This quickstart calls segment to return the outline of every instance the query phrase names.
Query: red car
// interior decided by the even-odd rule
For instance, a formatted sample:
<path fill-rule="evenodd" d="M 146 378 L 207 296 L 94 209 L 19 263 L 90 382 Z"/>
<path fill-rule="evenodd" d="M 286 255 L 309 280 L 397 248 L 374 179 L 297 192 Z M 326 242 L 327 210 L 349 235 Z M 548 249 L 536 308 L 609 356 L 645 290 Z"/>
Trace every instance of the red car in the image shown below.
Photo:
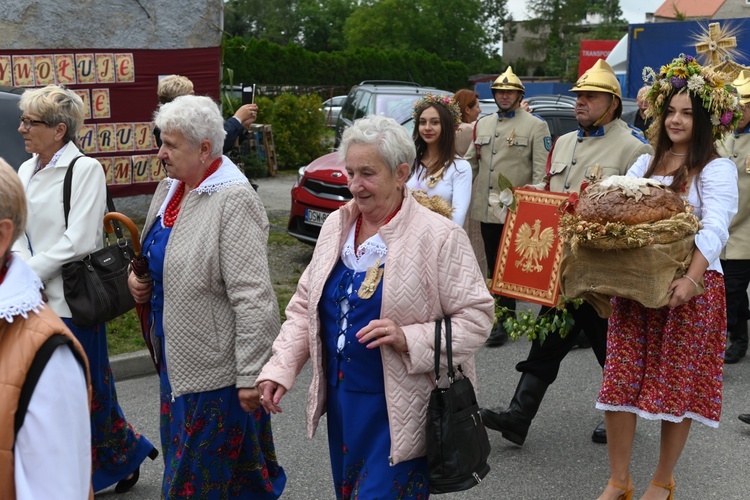
<path fill-rule="evenodd" d="M 352 196 L 347 186 L 347 180 L 343 162 L 339 162 L 337 151 L 318 158 L 305 167 L 300 168 L 297 181 L 292 189 L 292 204 L 290 217 L 288 225 L 288 233 L 301 241 L 314 245 L 317 240 L 321 227 L 329 214 L 350 200 Z"/>

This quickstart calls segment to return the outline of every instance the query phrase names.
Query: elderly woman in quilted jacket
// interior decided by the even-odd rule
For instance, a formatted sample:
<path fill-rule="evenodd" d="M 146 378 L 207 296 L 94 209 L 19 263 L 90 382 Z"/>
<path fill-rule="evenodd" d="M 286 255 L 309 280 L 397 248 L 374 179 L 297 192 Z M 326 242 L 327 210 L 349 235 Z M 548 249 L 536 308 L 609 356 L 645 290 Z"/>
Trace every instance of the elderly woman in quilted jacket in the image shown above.
<path fill-rule="evenodd" d="M 429 490 L 424 431 L 429 392 L 434 388 L 434 320 L 448 316 L 452 317 L 454 362 L 462 364 L 470 379 L 475 377 L 473 354 L 487 336 L 493 321 L 493 303 L 463 228 L 417 203 L 404 187 L 417 152 L 407 132 L 392 119 L 374 116 L 358 120 L 345 132 L 339 152 L 345 164 L 353 200 L 327 217 L 311 260 L 286 311 L 287 318 L 273 346 L 273 355 L 258 377 L 262 405 L 272 414 L 281 411 L 280 403 L 309 357 L 313 363 L 313 380 L 308 394 L 307 431 L 311 438 L 323 413 L 327 413 L 329 447 L 336 498 L 427 498 Z"/>
<path fill-rule="evenodd" d="M 269 275 L 267 256 L 268 221 L 260 199 L 238 167 L 221 154 L 224 137 L 223 120 L 217 105 L 207 97 L 186 95 L 162 106 L 154 117 L 163 141 L 158 157 L 163 160 L 168 178 L 161 182 L 154 195 L 146 222 L 142 250 L 147 259 L 151 282 L 130 274 L 129 285 L 137 303 L 150 303 L 152 312 L 152 344 L 160 367 L 161 389 L 161 437 L 165 463 L 162 498 L 251 499 L 274 499 L 280 496 L 287 478 L 276 460 L 269 415 L 260 409 L 259 394 L 253 383 L 270 355 L 271 344 L 279 328 L 278 308 Z"/>

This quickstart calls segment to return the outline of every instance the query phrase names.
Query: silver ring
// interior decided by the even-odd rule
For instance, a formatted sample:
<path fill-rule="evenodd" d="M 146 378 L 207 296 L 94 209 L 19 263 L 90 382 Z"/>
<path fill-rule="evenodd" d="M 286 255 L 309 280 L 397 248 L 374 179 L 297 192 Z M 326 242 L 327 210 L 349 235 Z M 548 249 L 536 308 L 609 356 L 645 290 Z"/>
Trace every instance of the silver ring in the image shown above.
<path fill-rule="evenodd" d="M 261 402 L 265 401 L 264 400 L 264 395 L 261 394 L 259 399 L 260 399 Z"/>
<path fill-rule="evenodd" d="M 388 332 L 388 327 L 385 327 L 385 333 L 387 336 Z"/>

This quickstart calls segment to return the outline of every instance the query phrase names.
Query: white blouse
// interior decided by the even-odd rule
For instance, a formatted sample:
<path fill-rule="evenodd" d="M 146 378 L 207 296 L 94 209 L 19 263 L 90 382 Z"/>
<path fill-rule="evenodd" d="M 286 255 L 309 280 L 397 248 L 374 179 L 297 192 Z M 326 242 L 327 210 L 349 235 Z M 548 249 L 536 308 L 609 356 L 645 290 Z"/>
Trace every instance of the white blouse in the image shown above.
<path fill-rule="evenodd" d="M 694 213 L 701 221 L 702 227 L 695 236 L 695 244 L 709 263 L 708 270 L 722 271 L 719 258 L 729 236 L 728 228 L 734 216 L 738 210 L 738 179 L 737 168 L 729 159 L 719 158 L 708 163 L 698 176 L 694 177 L 688 192 L 688 202 L 694 209 Z M 641 155 L 626 174 L 633 177 L 643 177 L 652 159 L 652 155 Z M 652 177 L 668 185 L 672 183 L 672 176 L 655 176 Z"/>
<path fill-rule="evenodd" d="M 452 219 L 458 226 L 463 226 L 470 205 L 472 188 L 472 173 L 470 164 L 462 158 L 456 158 L 452 164 L 446 169 L 442 178 L 433 188 L 427 187 L 425 180 L 425 167 L 420 163 L 416 170 L 406 184 L 409 189 L 425 191 L 428 196 L 439 196 L 453 207 Z"/>

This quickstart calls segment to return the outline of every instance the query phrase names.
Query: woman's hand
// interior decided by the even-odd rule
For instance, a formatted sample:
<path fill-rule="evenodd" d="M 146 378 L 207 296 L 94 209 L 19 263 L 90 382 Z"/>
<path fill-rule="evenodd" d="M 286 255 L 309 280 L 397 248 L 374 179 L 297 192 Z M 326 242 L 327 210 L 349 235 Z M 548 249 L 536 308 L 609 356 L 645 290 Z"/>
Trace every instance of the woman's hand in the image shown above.
<path fill-rule="evenodd" d="M 286 392 L 286 388 L 272 381 L 266 380 L 259 383 L 257 387 L 259 394 L 259 402 L 266 412 L 275 414 L 283 411 L 279 405 L 281 399 Z"/>
<path fill-rule="evenodd" d="M 386 319 L 371 320 L 370 323 L 360 330 L 356 335 L 360 343 L 366 343 L 369 349 L 379 347 L 382 345 L 388 345 L 398 352 L 408 352 L 408 347 L 403 330 L 396 325 L 392 320 Z"/>
<path fill-rule="evenodd" d="M 668 306 L 672 308 L 680 306 L 686 303 L 697 294 L 697 288 L 694 282 L 684 276 L 677 279 L 672 282 L 669 289 L 672 294 Z"/>
<path fill-rule="evenodd" d="M 261 406 L 260 397 L 260 391 L 256 388 L 242 388 L 238 390 L 238 398 L 241 406 L 243 410 L 249 413 L 253 412 Z"/>
<path fill-rule="evenodd" d="M 153 286 L 152 281 L 145 282 L 141 281 L 136 277 L 134 272 L 131 271 L 128 277 L 128 288 L 136 303 L 140 304 L 147 303 L 151 297 Z"/>

